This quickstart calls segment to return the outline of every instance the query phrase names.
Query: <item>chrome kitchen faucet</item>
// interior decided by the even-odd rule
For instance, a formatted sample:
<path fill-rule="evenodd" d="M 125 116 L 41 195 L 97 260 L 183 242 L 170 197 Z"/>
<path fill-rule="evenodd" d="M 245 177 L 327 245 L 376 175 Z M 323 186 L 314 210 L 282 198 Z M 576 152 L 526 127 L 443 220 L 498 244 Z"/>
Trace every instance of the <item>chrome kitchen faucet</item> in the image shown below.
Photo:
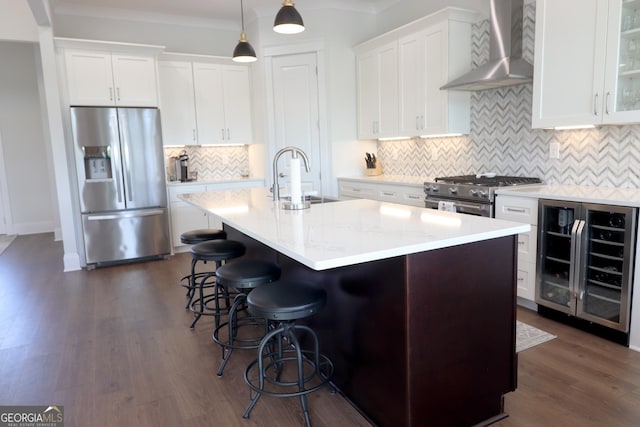
<path fill-rule="evenodd" d="M 296 159 L 300 154 L 304 163 L 305 168 L 306 172 L 310 172 L 309 160 L 306 154 L 300 149 L 292 146 L 288 146 L 281 149 L 275 154 L 273 162 L 273 185 L 272 190 L 273 196 L 273 200 L 276 201 L 280 199 L 278 178 L 279 176 L 277 162 L 280 156 L 286 152 L 292 152 L 292 158 Z"/>

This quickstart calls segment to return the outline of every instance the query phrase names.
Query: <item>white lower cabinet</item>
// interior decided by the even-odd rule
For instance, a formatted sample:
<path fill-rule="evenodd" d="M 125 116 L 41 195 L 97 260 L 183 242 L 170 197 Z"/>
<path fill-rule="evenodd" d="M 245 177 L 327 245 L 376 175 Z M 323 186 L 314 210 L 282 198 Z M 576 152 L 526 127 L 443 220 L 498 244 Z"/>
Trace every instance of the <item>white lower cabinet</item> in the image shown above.
<path fill-rule="evenodd" d="M 424 202 L 425 196 L 422 184 L 398 184 L 367 182 L 363 182 L 360 180 L 352 180 L 345 178 L 338 178 L 340 199 L 357 199 L 361 198 L 415 206 L 420 207 L 424 207 Z"/>
<path fill-rule="evenodd" d="M 180 251 L 180 247 L 185 247 L 180 240 L 180 235 L 185 232 L 190 230 L 211 228 L 222 229 L 222 223 L 217 217 L 210 215 L 178 198 L 180 194 L 196 193 L 208 191 L 215 191 L 244 188 L 259 187 L 264 186 L 264 180 L 249 180 L 244 181 L 217 183 L 181 184 L 170 185 L 168 189 L 170 206 L 171 230 L 173 246 L 176 251 Z"/>
<path fill-rule="evenodd" d="M 495 218 L 523 223 L 527 223 L 531 225 L 531 231 L 527 233 L 518 234 L 517 292 L 517 296 L 533 302 L 535 298 L 537 239 L 538 199 L 534 198 L 518 197 L 502 195 L 496 197 Z"/>

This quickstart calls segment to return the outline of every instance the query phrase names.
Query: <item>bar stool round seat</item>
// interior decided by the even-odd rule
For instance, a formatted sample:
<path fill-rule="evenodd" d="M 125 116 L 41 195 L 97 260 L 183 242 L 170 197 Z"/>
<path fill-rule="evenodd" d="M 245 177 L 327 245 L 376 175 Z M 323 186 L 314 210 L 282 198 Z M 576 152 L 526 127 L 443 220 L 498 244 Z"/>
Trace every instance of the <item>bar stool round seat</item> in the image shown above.
<path fill-rule="evenodd" d="M 216 229 L 195 229 L 197 230 L 192 230 L 182 233 L 180 236 L 181 243 L 191 245 L 211 240 L 223 240 L 227 238 L 227 234 L 224 230 Z"/>
<path fill-rule="evenodd" d="M 214 329 L 212 340 L 221 346 L 223 359 L 216 375 L 222 376 L 225 367 L 234 349 L 256 349 L 267 332 L 265 319 L 248 315 L 243 317 L 239 317 L 240 312 L 244 311 L 247 296 L 253 289 L 279 279 L 282 270 L 278 265 L 270 261 L 253 259 L 241 259 L 232 263 L 226 264 L 216 270 L 217 283 L 228 289 L 232 288 L 237 290 L 238 292 L 230 309 L 227 322 L 222 323 Z"/>
<path fill-rule="evenodd" d="M 189 305 L 189 309 L 195 314 L 195 319 L 189 327 L 193 329 L 200 318 L 204 315 L 212 315 L 215 319 L 215 327 L 218 327 L 220 323 L 220 316 L 227 313 L 231 306 L 229 294 L 225 286 L 218 284 L 215 278 L 215 271 L 222 266 L 223 262 L 239 257 L 245 254 L 246 248 L 244 244 L 240 242 L 231 240 L 212 240 L 196 244 L 191 247 L 192 261 L 192 271 L 197 261 L 202 261 L 206 262 L 211 261 L 215 263 L 216 269 L 205 273 L 193 284 L 199 293 L 199 297 L 192 300 Z M 208 288 L 212 288 L 214 292 L 206 295 L 204 290 Z M 225 308 L 220 307 L 220 301 L 222 298 L 225 302 Z"/>
<path fill-rule="evenodd" d="M 224 230 L 216 229 L 197 229 L 184 232 L 180 236 L 180 243 L 192 245 L 211 240 L 226 240 L 227 234 Z M 192 259 L 190 273 L 182 277 L 179 282 L 181 286 L 187 289 L 186 297 L 187 301 L 185 306 L 185 310 L 189 308 L 193 298 L 196 287 L 195 285 L 196 281 L 206 275 L 206 272 L 200 272 L 196 273 L 195 268 L 197 260 Z"/>
<path fill-rule="evenodd" d="M 307 395 L 327 385 L 334 391 L 328 383 L 333 372 L 333 364 L 328 358 L 320 353 L 317 335 L 311 327 L 296 322 L 296 320 L 307 318 L 317 313 L 325 306 L 327 297 L 324 289 L 304 281 L 282 280 L 254 289 L 247 297 L 247 310 L 253 316 L 265 318 L 270 324 L 269 331 L 262 340 L 258 349 L 257 359 L 251 362 L 246 368 L 244 377 L 246 383 L 255 394 L 252 398 L 242 418 L 249 418 L 250 413 L 260 397 L 264 395 L 275 397 L 299 397 L 302 405 L 305 425 L 310 427 L 310 420 L 307 402 Z"/>

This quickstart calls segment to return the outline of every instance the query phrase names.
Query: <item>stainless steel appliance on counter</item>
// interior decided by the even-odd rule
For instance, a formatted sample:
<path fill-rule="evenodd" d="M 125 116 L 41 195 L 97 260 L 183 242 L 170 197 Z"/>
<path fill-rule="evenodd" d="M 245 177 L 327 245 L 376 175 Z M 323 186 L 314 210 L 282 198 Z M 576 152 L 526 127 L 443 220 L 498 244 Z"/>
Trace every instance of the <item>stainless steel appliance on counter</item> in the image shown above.
<path fill-rule="evenodd" d="M 622 332 L 621 337 L 610 337 L 628 346 L 628 337 L 635 252 L 637 208 L 550 200 L 539 200 L 539 243 L 536 294 L 535 300 L 539 307 L 545 307 Z"/>
<path fill-rule="evenodd" d="M 444 205 L 451 210 L 462 213 L 494 218 L 495 191 L 501 187 L 517 185 L 538 184 L 542 182 L 539 178 L 531 177 L 501 176 L 490 173 L 485 174 L 444 177 L 435 178 L 435 182 L 425 182 L 424 189 L 426 194 L 425 207 L 436 209 Z"/>
<path fill-rule="evenodd" d="M 164 172 L 163 151 L 159 110 L 153 108 L 71 107 L 71 115 L 86 263 L 89 268 L 102 264 L 169 254 L 171 249 Z"/>

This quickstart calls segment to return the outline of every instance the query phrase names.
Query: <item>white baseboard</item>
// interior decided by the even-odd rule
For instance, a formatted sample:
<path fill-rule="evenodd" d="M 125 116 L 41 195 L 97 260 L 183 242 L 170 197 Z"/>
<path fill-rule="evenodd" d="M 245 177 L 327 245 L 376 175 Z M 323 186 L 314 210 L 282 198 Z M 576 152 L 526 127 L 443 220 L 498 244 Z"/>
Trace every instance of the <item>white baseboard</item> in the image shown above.
<path fill-rule="evenodd" d="M 21 223 L 14 223 L 12 226 L 12 234 L 25 235 L 31 234 L 50 233 L 55 233 L 55 224 L 51 221 L 45 221 L 43 222 Z"/>
<path fill-rule="evenodd" d="M 64 272 L 77 271 L 82 269 L 80 262 L 80 258 L 78 253 L 69 253 L 64 255 L 63 259 L 64 267 Z"/>

